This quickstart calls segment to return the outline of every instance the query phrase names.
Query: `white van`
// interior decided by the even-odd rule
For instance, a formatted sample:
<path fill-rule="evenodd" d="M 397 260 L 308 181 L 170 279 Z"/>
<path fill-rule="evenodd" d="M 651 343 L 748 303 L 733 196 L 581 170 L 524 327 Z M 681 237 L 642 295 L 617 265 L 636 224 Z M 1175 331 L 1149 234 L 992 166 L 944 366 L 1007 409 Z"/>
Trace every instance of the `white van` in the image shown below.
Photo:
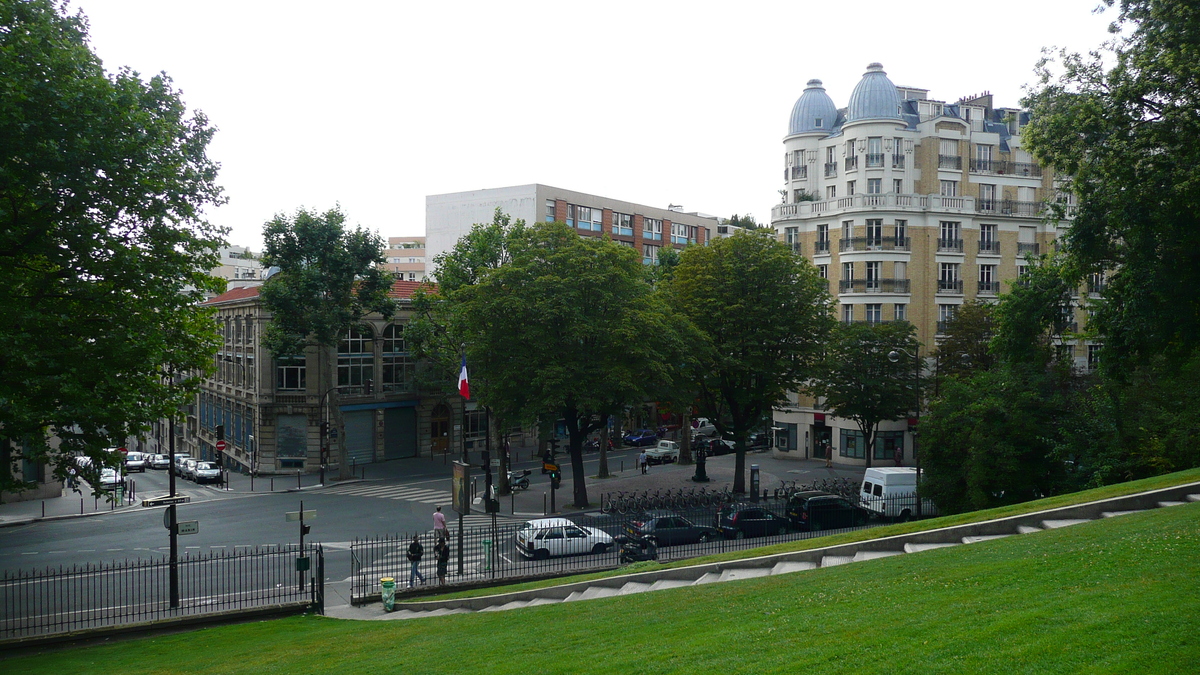
<path fill-rule="evenodd" d="M 860 493 L 860 500 L 863 507 L 883 517 L 907 520 L 916 513 L 917 470 L 912 467 L 886 467 L 884 468 L 868 468 L 865 473 Z M 927 498 L 921 502 L 922 515 L 937 515 L 936 506 Z"/>

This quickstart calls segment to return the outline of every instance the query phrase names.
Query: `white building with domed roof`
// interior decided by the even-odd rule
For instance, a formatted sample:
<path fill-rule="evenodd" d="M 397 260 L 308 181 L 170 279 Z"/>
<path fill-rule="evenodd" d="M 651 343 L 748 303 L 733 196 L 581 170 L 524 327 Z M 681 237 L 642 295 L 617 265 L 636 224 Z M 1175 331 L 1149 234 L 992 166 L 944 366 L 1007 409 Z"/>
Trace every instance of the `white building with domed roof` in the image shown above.
<path fill-rule="evenodd" d="M 814 263 L 828 282 L 840 320 L 847 322 L 910 321 L 916 327 L 923 358 L 934 349 L 942 327 L 961 304 L 976 298 L 993 299 L 1021 275 L 1027 253 L 1045 252 L 1058 235 L 1056 225 L 1042 221 L 1046 201 L 1060 199 L 1050 171 L 1043 171 L 1023 148 L 1020 134 L 1030 115 L 1016 108 L 995 107 L 990 93 L 963 97 L 952 103 L 930 98 L 928 90 L 894 85 L 880 63 L 871 63 L 843 108 L 836 105 L 817 78 L 809 81 L 793 108 L 784 142 L 784 202 L 772 208 L 772 224 L 781 239 Z M 804 397 L 794 397 L 790 407 L 775 411 L 775 426 L 782 429 L 777 444 L 803 457 L 823 457 L 827 440 L 837 462 L 865 464 L 862 437 L 853 423 L 825 415 Z M 883 425 L 872 462 L 892 464 L 898 448 L 903 463 L 912 464 L 912 439 L 903 420 Z"/>

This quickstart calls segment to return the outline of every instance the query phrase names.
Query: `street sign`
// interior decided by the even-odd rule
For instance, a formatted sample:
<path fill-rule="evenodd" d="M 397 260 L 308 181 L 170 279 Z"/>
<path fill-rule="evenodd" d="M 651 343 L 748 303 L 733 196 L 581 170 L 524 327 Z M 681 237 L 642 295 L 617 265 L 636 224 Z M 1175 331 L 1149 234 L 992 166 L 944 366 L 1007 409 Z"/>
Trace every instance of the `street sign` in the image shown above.
<path fill-rule="evenodd" d="M 491 459 L 490 464 L 490 466 L 495 467 L 499 467 L 501 462 L 499 458 L 495 458 L 497 459 Z"/>
<path fill-rule="evenodd" d="M 468 486 L 469 476 L 469 465 L 455 460 L 453 467 L 452 490 L 452 509 L 456 512 L 462 515 L 470 515 L 470 498 Z"/>
<path fill-rule="evenodd" d="M 215 444 L 215 449 L 219 452 L 223 452 L 227 449 L 227 444 L 225 440 L 218 440 Z"/>
<path fill-rule="evenodd" d="M 286 522 L 293 522 L 303 520 L 308 520 L 315 519 L 316 514 L 316 510 L 303 510 L 305 511 L 287 512 L 285 514 Z"/>
<path fill-rule="evenodd" d="M 180 535 L 184 535 L 197 534 L 199 530 L 199 526 L 198 521 L 183 521 L 181 522 L 177 522 L 177 533 Z"/>
<path fill-rule="evenodd" d="M 179 495 L 172 497 L 168 495 L 147 498 L 142 500 L 142 507 L 150 507 L 175 504 L 190 502 L 190 496 Z"/>

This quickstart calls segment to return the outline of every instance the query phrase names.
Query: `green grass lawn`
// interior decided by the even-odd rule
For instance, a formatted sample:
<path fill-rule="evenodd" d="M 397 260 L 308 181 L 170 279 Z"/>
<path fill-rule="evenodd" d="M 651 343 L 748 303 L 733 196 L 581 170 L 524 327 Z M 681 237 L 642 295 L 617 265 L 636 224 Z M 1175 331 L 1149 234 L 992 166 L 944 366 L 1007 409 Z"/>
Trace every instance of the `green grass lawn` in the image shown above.
<path fill-rule="evenodd" d="M 3 662 L 5 672 L 22 674 L 145 673 L 435 673 L 474 672 L 534 674 L 561 673 L 1192 673 L 1200 662 L 1200 503 L 1118 517 L 1046 532 L 787 575 L 495 613 L 456 615 L 422 620 L 357 622 L 311 617 L 260 622 L 57 652 Z"/>

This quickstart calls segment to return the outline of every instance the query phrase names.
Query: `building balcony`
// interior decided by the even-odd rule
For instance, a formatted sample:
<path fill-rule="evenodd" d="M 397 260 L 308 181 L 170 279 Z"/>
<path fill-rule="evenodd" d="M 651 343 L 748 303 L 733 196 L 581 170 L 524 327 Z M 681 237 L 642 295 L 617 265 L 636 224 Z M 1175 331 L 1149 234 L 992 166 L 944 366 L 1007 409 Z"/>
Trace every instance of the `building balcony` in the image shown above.
<path fill-rule="evenodd" d="M 911 238 L 903 237 L 899 238 L 893 237 L 852 237 L 839 240 L 839 251 L 843 252 L 856 251 L 910 251 Z"/>
<path fill-rule="evenodd" d="M 978 294 L 983 295 L 995 295 L 999 293 L 1000 287 L 1000 282 L 994 281 L 978 281 Z"/>
<path fill-rule="evenodd" d="M 790 168 L 790 177 L 792 180 L 805 179 L 807 178 L 807 165 L 802 165 L 800 166 L 794 166 Z"/>
<path fill-rule="evenodd" d="M 938 282 L 938 286 L 937 293 L 945 295 L 963 295 L 963 281 L 960 279 L 951 280 L 947 279 L 940 279 Z"/>
<path fill-rule="evenodd" d="M 1017 248 L 1018 255 L 1029 253 L 1035 254 L 1039 254 L 1040 247 L 1038 243 L 1018 243 Z"/>
<path fill-rule="evenodd" d="M 936 324 L 936 333 L 940 335 L 945 334 L 947 328 L 950 322 L 951 321 L 945 320 L 939 320 Z"/>
<path fill-rule="evenodd" d="M 1000 254 L 1000 245 L 999 241 L 991 240 L 982 240 L 978 242 L 979 246 L 979 253 L 984 254 Z"/>
<path fill-rule="evenodd" d="M 814 243 L 814 254 L 829 254 L 830 250 L 830 243 L 827 239 L 823 241 L 818 241 Z"/>
<path fill-rule="evenodd" d="M 998 166 L 1002 166 L 1005 162 L 996 160 L 972 158 L 969 165 L 970 172 L 975 173 L 997 173 Z"/>
<path fill-rule="evenodd" d="M 955 155 L 938 155 L 938 169 L 958 170 L 962 170 L 962 157 Z"/>
<path fill-rule="evenodd" d="M 892 169 L 905 169 L 905 155 L 901 154 L 892 154 Z"/>
<path fill-rule="evenodd" d="M 837 177 L 837 162 L 826 162 L 824 166 L 824 177 Z"/>
<path fill-rule="evenodd" d="M 949 239 L 939 238 L 937 244 L 938 248 L 938 252 L 949 252 L 960 253 L 964 252 L 963 239 Z"/>
<path fill-rule="evenodd" d="M 1098 295 L 1103 294 L 1106 286 L 1105 282 L 1098 282 L 1088 281 L 1087 286 L 1087 291 L 1089 295 Z"/>
<path fill-rule="evenodd" d="M 881 153 L 868 153 L 866 156 L 866 164 L 867 168 L 882 168 L 884 165 L 884 155 Z"/>
<path fill-rule="evenodd" d="M 979 159 L 970 159 L 969 166 L 970 172 L 1036 178 L 1041 178 L 1043 171 L 1037 163 L 1027 163 L 1002 160 Z"/>
<path fill-rule="evenodd" d="M 877 194 L 858 193 L 854 195 L 835 199 L 799 202 L 790 204 L 777 204 L 772 209 L 772 221 L 794 217 L 802 218 L 820 214 L 831 214 L 838 211 L 862 209 L 901 209 L 934 213 L 969 214 L 981 212 L 997 217 L 1039 218 L 1046 209 L 1044 202 L 1021 202 L 1013 200 L 980 200 L 974 197 L 956 197 L 936 195 L 904 194 L 891 193 Z M 1073 216 L 1074 207 L 1067 205 L 1064 216 L 1069 219 Z M 836 164 L 829 175 L 836 175 Z"/>
<path fill-rule="evenodd" d="M 907 279 L 852 279 L 839 281 L 839 294 L 854 294 L 858 293 L 865 294 L 879 293 L 898 294 L 906 294 L 910 293 L 911 280 Z"/>

